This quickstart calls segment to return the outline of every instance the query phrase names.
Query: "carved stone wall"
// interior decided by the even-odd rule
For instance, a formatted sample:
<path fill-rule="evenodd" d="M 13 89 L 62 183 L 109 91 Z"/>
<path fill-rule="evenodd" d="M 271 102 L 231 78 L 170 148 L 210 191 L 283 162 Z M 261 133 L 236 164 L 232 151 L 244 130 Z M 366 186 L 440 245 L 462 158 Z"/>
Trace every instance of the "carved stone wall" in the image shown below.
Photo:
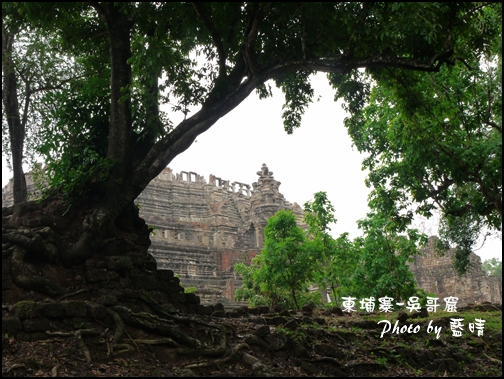
<path fill-rule="evenodd" d="M 291 209 L 301 221 L 303 213 L 298 203 L 290 204 L 279 191 L 280 182 L 276 181 L 264 163 L 257 173 L 259 177 L 257 182 L 250 185 L 223 179 L 210 174 L 208 184 L 203 177 L 193 172 L 182 172 L 176 175 L 168 168 L 157 178 L 153 180 L 136 201 L 141 207 L 140 213 L 149 225 L 156 227 L 150 251 L 158 262 L 158 267 L 172 270 L 179 275 L 183 286 L 195 286 L 203 300 L 213 301 L 224 297 L 234 302 L 234 290 L 241 285 L 241 280 L 234 272 L 234 264 L 241 262 L 250 263 L 251 259 L 260 252 L 263 245 L 263 233 L 268 219 L 281 209 Z"/>
<path fill-rule="evenodd" d="M 304 213 L 299 205 L 289 203 L 279 191 L 280 182 L 275 180 L 271 171 L 264 163 L 258 173 L 258 181 L 251 185 L 222 179 L 210 174 L 208 183 L 197 173 L 185 171 L 175 174 L 168 167 L 148 185 L 135 202 L 141 206 L 140 213 L 147 223 L 156 228 L 150 251 L 158 263 L 158 268 L 173 270 L 180 278 L 184 287 L 195 286 L 203 301 L 214 301 L 218 299 L 234 300 L 234 290 L 241 285 L 241 281 L 234 271 L 234 264 L 240 262 L 250 263 L 251 259 L 260 252 L 264 242 L 263 232 L 269 218 L 281 209 L 291 209 L 300 221 Z M 472 269 L 465 275 L 459 278 L 451 267 L 452 250 L 442 257 L 438 256 L 433 249 L 434 238 L 410 266 L 421 288 L 442 298 L 449 296 L 459 297 L 459 304 L 487 301 L 502 303 L 501 283 L 499 277 L 486 277 L 482 270 L 480 257 L 471 254 Z M 12 180 L 2 191 L 2 207 L 12 205 Z M 28 192 L 36 193 L 31 177 L 27 175 Z"/>
<path fill-rule="evenodd" d="M 415 257 L 414 261 L 410 266 L 410 270 L 414 273 L 419 287 L 430 293 L 436 294 L 441 300 L 446 297 L 451 296 L 458 297 L 460 305 L 471 303 L 478 303 L 486 301 L 494 303 L 502 303 L 502 286 L 500 278 L 496 276 L 486 276 L 482 268 L 481 258 L 472 252 L 470 258 L 471 266 L 468 272 L 462 276 L 458 276 L 455 270 L 452 266 L 452 260 L 455 253 L 455 249 L 450 249 L 441 256 L 435 249 L 437 237 L 430 237 L 428 244 L 422 251 L 421 255 Z"/>

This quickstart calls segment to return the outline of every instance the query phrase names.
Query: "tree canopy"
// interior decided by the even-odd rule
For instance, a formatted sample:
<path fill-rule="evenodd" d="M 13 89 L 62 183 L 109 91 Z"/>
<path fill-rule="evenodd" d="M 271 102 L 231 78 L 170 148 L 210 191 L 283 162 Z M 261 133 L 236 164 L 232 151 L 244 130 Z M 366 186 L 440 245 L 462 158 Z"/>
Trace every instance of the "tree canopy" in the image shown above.
<path fill-rule="evenodd" d="M 458 52 L 453 65 L 442 66 L 438 73 L 423 73 L 401 70 L 382 70 L 377 76 L 379 85 L 369 85 L 366 89 L 370 97 L 368 106 L 355 106 L 346 122 L 350 134 L 359 150 L 367 154 L 362 167 L 369 170 L 368 185 L 374 187 L 372 205 L 385 214 L 395 208 L 393 216 L 399 222 L 406 222 L 414 216 L 413 212 L 430 217 L 434 208 L 441 212 L 441 237 L 457 246 L 456 265 L 460 272 L 464 271 L 469 263 L 469 255 L 477 238 L 485 227 L 500 232 L 502 225 L 502 16 L 498 5 L 495 9 L 485 9 L 485 16 L 481 20 L 480 27 L 496 37 L 488 40 L 483 55 L 475 52 L 468 55 Z"/>
<path fill-rule="evenodd" d="M 87 218 L 83 238 L 87 240 L 106 223 L 114 220 L 175 157 L 190 147 L 197 137 L 238 105 L 255 89 L 262 98 L 268 97 L 271 79 L 285 94 L 284 127 L 289 134 L 299 127 L 302 114 L 314 95 L 308 79 L 316 71 L 327 73 L 338 94 L 346 99 L 348 110 L 354 112 L 362 109 L 369 87 L 365 74 L 380 83 L 390 82 L 387 76 L 390 71 L 400 75 L 411 71 L 420 77 L 427 72 L 436 73 L 452 60 L 482 55 L 499 31 L 488 26 L 489 9 L 500 5 L 475 3 L 418 3 L 413 7 L 407 3 L 114 3 L 101 2 L 81 3 L 10 3 L 1 5 L 6 32 L 24 28 L 42 31 L 60 43 L 62 52 L 86 68 L 86 76 L 72 82 L 68 90 L 53 90 L 45 99 L 54 106 L 44 123 L 46 137 L 40 151 L 54 160 L 49 172 L 68 193 L 79 196 L 91 188 L 97 200 L 92 212 Z M 183 112 L 186 117 L 177 126 L 170 122 L 171 112 Z"/>

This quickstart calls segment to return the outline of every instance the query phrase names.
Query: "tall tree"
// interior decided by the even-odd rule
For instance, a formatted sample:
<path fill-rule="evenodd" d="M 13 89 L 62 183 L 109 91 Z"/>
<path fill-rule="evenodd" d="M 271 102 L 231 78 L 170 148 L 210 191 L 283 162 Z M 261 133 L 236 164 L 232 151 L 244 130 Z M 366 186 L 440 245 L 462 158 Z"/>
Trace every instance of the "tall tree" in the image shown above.
<path fill-rule="evenodd" d="M 269 97 L 268 81 L 273 80 L 285 94 L 284 127 L 289 134 L 300 125 L 300 119 L 313 94 L 309 81 L 310 75 L 317 71 L 328 73 L 339 94 L 348 96 L 350 110 L 362 102 L 366 84 L 359 69 L 367 69 L 372 77 L 381 80 L 380 73 L 387 69 L 437 73 L 452 57 L 455 50 L 471 52 L 480 49 L 493 34 L 493 30 L 478 30 L 475 26 L 493 4 L 467 3 L 418 3 L 413 7 L 407 3 L 116 3 L 103 2 L 75 3 L 48 2 L 44 3 L 11 3 L 2 3 L 3 19 L 9 27 L 8 15 L 20 15 L 34 28 L 45 31 L 59 40 L 68 56 L 84 61 L 89 70 L 85 82 L 74 85 L 74 97 L 53 96 L 57 109 L 68 109 L 68 122 L 56 111 L 56 118 L 46 125 L 57 125 L 52 134 L 57 143 L 43 143 L 47 154 L 64 153 L 59 161 L 66 168 L 60 172 L 76 213 L 83 218 L 79 239 L 57 253 L 68 263 L 85 259 L 102 250 L 114 233 L 114 223 L 123 222 L 125 214 L 131 214 L 134 199 L 176 156 L 189 148 L 196 138 L 242 102 L 252 91 L 257 90 L 261 97 Z M 185 113 L 185 119 L 174 127 L 161 111 L 159 106 L 175 102 L 175 109 Z"/>
<path fill-rule="evenodd" d="M 14 67 L 13 52 L 13 48 L 15 36 L 15 32 L 8 32 L 2 24 L 2 72 L 3 76 L 2 99 L 4 109 L 2 113 L 2 122 L 5 117 L 8 127 L 8 132 L 12 158 L 12 166 L 14 177 L 13 189 L 14 201 L 15 204 L 26 201 L 26 182 L 22 166 L 25 135 L 25 118 L 21 119 L 18 100 L 18 90 L 17 92 L 18 83 L 17 76 Z M 27 100 L 25 107 L 29 104 Z"/>
<path fill-rule="evenodd" d="M 305 232 L 296 224 L 296 216 L 290 211 L 279 211 L 274 216 L 269 219 L 264 231 L 265 235 L 265 242 L 261 254 L 261 265 L 254 275 L 254 279 L 257 283 L 261 283 L 262 291 L 266 293 L 276 289 L 285 290 L 289 292 L 295 307 L 300 309 L 300 295 L 307 290 L 309 284 L 313 279 L 315 270 L 316 258 L 310 250 L 310 246 L 305 239 Z"/>
<path fill-rule="evenodd" d="M 364 231 L 364 236 L 356 239 L 360 246 L 360 252 L 359 261 L 352 279 L 356 284 L 352 287 L 353 291 L 352 295 L 361 298 L 390 296 L 397 300 L 400 299 L 405 300 L 412 296 L 420 295 L 413 273 L 409 269 L 407 263 L 412 261 L 415 255 L 419 254 L 419 245 L 426 243 L 426 236 L 419 233 L 413 229 L 408 229 L 406 233 L 400 233 L 394 220 L 382 213 L 370 212 L 365 219 L 359 221 L 359 227 Z"/>
<path fill-rule="evenodd" d="M 359 252 L 348 238 L 348 233 L 344 233 L 335 240 L 330 234 L 330 224 L 337 221 L 334 215 L 335 210 L 328 198 L 326 192 L 318 192 L 314 194 L 314 200 L 310 202 L 306 202 L 304 206 L 305 215 L 304 220 L 308 227 L 308 236 L 312 241 L 313 246 L 312 251 L 317 261 L 318 268 L 314 270 L 314 276 L 318 284 L 324 302 L 327 296 L 327 288 L 331 289 L 331 295 L 335 303 L 339 303 L 344 290 L 349 290 L 351 279 L 357 262 L 359 258 Z"/>
<path fill-rule="evenodd" d="M 319 288 L 321 295 L 324 300 L 327 296 L 327 291 L 328 285 L 332 290 L 334 296 L 335 294 L 336 282 L 335 277 L 329 275 L 329 268 L 334 249 L 334 240 L 329 234 L 330 229 L 329 224 L 337 221 L 334 216 L 334 208 L 328 199 L 326 192 L 319 192 L 314 194 L 314 201 L 304 203 L 304 209 L 305 213 L 304 220 L 308 226 L 309 237 L 311 237 L 319 247 L 320 254 L 318 258 L 320 261 L 321 269 L 316 272 L 322 271 L 321 277 L 317 278 Z M 328 268 L 327 272 L 321 268 Z"/>
<path fill-rule="evenodd" d="M 40 143 L 40 135 L 42 124 L 42 115 L 48 112 L 48 104 L 44 101 L 43 96 L 50 91 L 60 90 L 73 78 L 78 75 L 77 65 L 64 57 L 59 53 L 60 47 L 53 38 L 48 38 L 38 31 L 22 29 L 27 27 L 26 23 L 11 21 L 10 28 L 5 27 L 9 22 L 2 24 L 2 76 L 3 80 L 2 97 L 3 106 L 2 113 L 2 151 L 13 170 L 13 192 L 15 205 L 27 200 L 26 183 L 23 170 L 23 164 L 34 164 L 37 147 Z"/>

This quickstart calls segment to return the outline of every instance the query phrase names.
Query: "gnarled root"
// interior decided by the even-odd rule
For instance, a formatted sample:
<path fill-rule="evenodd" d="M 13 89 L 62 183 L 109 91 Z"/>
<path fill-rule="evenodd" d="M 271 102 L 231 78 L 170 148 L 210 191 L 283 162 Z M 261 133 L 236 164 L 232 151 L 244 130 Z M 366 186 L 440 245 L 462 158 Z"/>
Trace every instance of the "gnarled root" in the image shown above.
<path fill-rule="evenodd" d="M 121 306 L 115 306 L 113 309 L 125 323 L 146 329 L 169 337 L 181 344 L 193 348 L 199 346 L 199 341 L 190 337 L 176 328 L 170 320 L 163 319 L 151 314 L 145 313 L 134 313 L 128 308 Z"/>
<path fill-rule="evenodd" d="M 33 290 L 50 296 L 54 298 L 62 295 L 67 292 L 65 288 L 55 283 L 54 283 L 43 277 L 37 276 L 30 277 L 24 274 L 24 258 L 26 254 L 26 250 L 18 245 L 14 245 L 10 248 L 12 249 L 11 262 L 11 271 L 13 283 L 22 288 L 29 290 Z"/>
<path fill-rule="evenodd" d="M 82 335 L 96 335 L 100 333 L 92 329 L 81 329 L 75 332 L 54 332 L 46 331 L 46 334 L 50 336 L 67 337 L 74 337 L 77 345 L 84 355 L 87 363 L 90 364 L 92 361 L 91 356 L 89 350 L 82 339 Z"/>
<path fill-rule="evenodd" d="M 232 349 L 230 354 L 226 357 L 221 359 L 217 359 L 212 361 L 204 361 L 199 363 L 195 363 L 185 366 L 186 369 L 198 368 L 211 367 L 211 366 L 227 362 L 233 357 L 242 349 L 250 349 L 248 345 L 246 344 L 238 344 Z"/>
<path fill-rule="evenodd" d="M 165 345 L 176 348 L 181 346 L 171 338 L 162 338 L 160 339 L 149 340 L 145 339 L 134 339 L 134 342 L 138 344 L 157 345 Z"/>
<path fill-rule="evenodd" d="M 54 244 L 53 245 L 54 234 L 51 228 L 47 227 L 38 227 L 40 228 L 26 229 L 18 229 L 15 231 L 2 233 L 2 243 L 10 243 L 21 247 L 28 250 L 32 253 L 37 255 L 40 259 L 46 262 L 56 262 L 58 259 L 58 251 Z"/>
<path fill-rule="evenodd" d="M 195 348 L 179 348 L 176 350 L 178 355 L 194 355 L 192 354 L 207 356 L 217 356 L 221 355 L 225 353 L 227 340 L 226 337 L 225 328 L 221 329 L 219 335 L 219 346 L 216 348 L 210 348 L 202 349 L 199 345 Z"/>
<path fill-rule="evenodd" d="M 270 377 L 275 376 L 274 374 L 270 372 L 266 366 L 257 358 L 250 355 L 244 352 L 242 352 L 242 357 L 241 357 L 243 362 L 251 367 L 254 375 L 259 376 L 266 377 Z"/>

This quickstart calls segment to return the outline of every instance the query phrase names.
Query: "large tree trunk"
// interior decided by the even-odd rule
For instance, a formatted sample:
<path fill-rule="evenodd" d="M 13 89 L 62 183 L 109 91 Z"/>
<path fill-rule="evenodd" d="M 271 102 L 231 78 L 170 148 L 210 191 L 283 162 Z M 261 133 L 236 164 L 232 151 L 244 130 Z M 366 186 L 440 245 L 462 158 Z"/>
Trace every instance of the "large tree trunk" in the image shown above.
<path fill-rule="evenodd" d="M 12 157 L 13 181 L 13 185 L 14 205 L 26 201 L 27 193 L 25 177 L 22 166 L 23 162 L 23 156 L 25 132 L 25 126 L 21 121 L 19 110 L 17 91 L 17 79 L 12 58 L 12 52 L 14 39 L 14 35 L 2 28 L 2 67 L 4 79 L 2 94 L 2 99 L 5 113 L 9 129 L 10 145 Z"/>
<path fill-rule="evenodd" d="M 105 294 L 107 289 L 122 289 L 139 288 L 161 291 L 156 272 L 158 264 L 148 252 L 150 244 L 149 230 L 144 220 L 139 217 L 137 206 L 133 204 L 121 213 L 120 217 L 98 236 L 104 241 L 99 246 L 95 245 L 91 254 L 81 255 L 75 254 L 75 246 L 83 230 L 83 221 L 93 206 L 92 200 L 81 201 L 74 199 L 71 203 L 53 196 L 39 203 L 31 201 L 2 209 L 2 241 L 3 297 L 18 297 L 20 288 L 57 298 L 84 286 L 90 291 Z M 178 285 L 178 280 L 173 279 L 173 274 L 169 274 L 174 293 L 169 293 L 165 301 L 182 302 L 183 292 Z"/>
<path fill-rule="evenodd" d="M 132 205 L 133 201 L 139 194 L 133 195 L 134 180 L 132 176 L 134 157 L 132 131 L 131 99 L 128 88 L 132 84 L 131 67 L 127 60 L 131 57 L 130 42 L 130 33 L 133 23 L 123 9 L 124 5 L 120 3 L 103 3 L 102 5 L 95 3 L 94 7 L 101 15 L 107 26 L 110 49 L 111 79 L 110 84 L 111 97 L 110 120 L 108 134 L 107 158 L 113 162 L 106 185 L 103 198 L 94 205 L 92 213 L 84 221 L 83 232 L 78 242 L 73 249 L 72 256 L 84 258 L 92 256 L 94 251 L 102 247 L 104 238 L 108 238 L 108 234 L 113 233 L 114 222 L 126 208 Z"/>

